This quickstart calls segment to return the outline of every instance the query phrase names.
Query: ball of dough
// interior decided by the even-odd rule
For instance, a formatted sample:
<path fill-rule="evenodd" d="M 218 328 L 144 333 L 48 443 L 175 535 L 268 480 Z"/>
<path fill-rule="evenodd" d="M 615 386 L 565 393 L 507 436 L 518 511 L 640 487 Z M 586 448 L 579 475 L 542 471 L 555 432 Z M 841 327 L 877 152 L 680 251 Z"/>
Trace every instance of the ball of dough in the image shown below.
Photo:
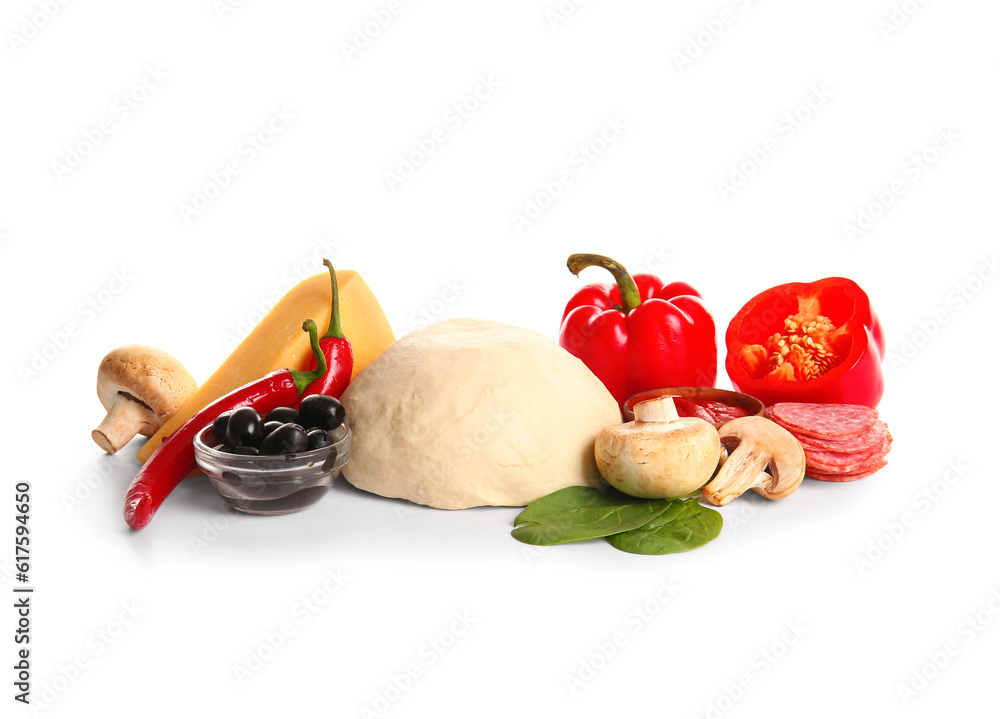
<path fill-rule="evenodd" d="M 602 427 L 622 422 L 617 402 L 600 381 L 581 361 L 544 336 L 529 330 L 486 320 L 453 319 L 412 332 L 388 348 L 352 381 L 342 398 L 352 432 L 351 458 L 342 472 L 351 485 L 382 496 L 400 498 L 437 508 L 458 509 L 485 505 L 522 506 L 556 490 L 573 485 L 604 486 L 594 460 L 594 442 Z"/>

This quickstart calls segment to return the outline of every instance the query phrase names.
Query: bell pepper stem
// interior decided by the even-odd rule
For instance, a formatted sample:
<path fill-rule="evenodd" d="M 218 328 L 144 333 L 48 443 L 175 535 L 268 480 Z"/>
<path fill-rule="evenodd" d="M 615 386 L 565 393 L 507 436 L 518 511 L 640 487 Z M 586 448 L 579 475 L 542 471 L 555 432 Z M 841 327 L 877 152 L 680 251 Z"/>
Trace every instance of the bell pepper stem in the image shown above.
<path fill-rule="evenodd" d="M 339 295 L 336 274 L 332 264 L 327 258 L 322 261 L 328 269 L 331 277 L 332 295 L 331 305 L 332 307 L 330 323 L 327 333 L 323 337 L 324 339 L 331 338 L 345 338 L 342 331 L 339 307 Z"/>
<path fill-rule="evenodd" d="M 325 375 L 328 367 L 326 358 L 319 345 L 318 329 L 314 320 L 308 319 L 302 325 L 303 329 L 309 333 L 311 348 L 318 367 L 309 372 L 303 371 L 289 370 L 298 394 L 301 396 L 311 384 Z"/>
<path fill-rule="evenodd" d="M 594 254 L 581 253 L 571 255 L 568 259 L 567 266 L 572 273 L 578 276 L 582 269 L 592 266 L 600 266 L 611 272 L 614 277 L 618 287 L 622 303 L 621 308 L 623 312 L 627 314 L 641 304 L 641 300 L 638 288 L 633 278 L 621 264 L 605 256 Z"/>

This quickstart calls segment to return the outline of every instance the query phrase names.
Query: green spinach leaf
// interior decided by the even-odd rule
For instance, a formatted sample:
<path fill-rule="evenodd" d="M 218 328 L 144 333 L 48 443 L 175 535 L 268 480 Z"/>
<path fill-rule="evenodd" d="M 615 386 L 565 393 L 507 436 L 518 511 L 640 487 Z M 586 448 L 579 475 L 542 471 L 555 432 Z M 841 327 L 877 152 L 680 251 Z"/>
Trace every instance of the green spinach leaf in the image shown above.
<path fill-rule="evenodd" d="M 667 509 L 639 528 L 606 537 L 607 541 L 618 550 L 636 554 L 659 555 L 687 551 L 701 546 L 719 536 L 723 522 L 721 513 L 700 504 L 696 498 L 673 501 Z"/>
<path fill-rule="evenodd" d="M 517 516 L 512 536 L 522 542 L 534 545 L 552 545 L 603 537 L 637 529 L 664 512 L 671 504 L 670 500 L 643 500 L 626 495 L 612 488 L 601 490 L 579 486 L 573 486 L 556 491 L 531 503 Z"/>

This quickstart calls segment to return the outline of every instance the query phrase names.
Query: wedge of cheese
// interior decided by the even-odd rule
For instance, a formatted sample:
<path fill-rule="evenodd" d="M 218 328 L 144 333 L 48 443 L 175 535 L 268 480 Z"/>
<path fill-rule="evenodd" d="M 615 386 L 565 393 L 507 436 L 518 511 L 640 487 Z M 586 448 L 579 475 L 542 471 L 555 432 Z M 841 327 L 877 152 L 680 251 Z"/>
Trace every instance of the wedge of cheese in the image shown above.
<path fill-rule="evenodd" d="M 331 312 L 331 286 L 329 274 L 325 272 L 304 280 L 290 290 L 260 322 L 215 372 L 176 413 L 143 446 L 136 455 L 144 463 L 166 436 L 207 405 L 232 390 L 275 370 L 284 368 L 302 370 L 310 368 L 313 359 L 307 333 L 302 330 L 302 323 L 309 318 L 315 319 L 322 336 L 328 326 Z M 351 342 L 354 356 L 354 366 L 352 378 L 395 341 L 389 322 L 371 290 L 358 273 L 348 270 L 337 270 L 342 331 Z"/>

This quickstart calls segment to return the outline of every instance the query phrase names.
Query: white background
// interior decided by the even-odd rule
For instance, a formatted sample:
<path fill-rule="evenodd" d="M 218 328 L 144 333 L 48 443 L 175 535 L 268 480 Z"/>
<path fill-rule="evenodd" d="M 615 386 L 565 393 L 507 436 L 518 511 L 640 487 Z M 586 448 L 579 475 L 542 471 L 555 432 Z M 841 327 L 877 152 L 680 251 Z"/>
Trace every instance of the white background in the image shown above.
<path fill-rule="evenodd" d="M 402 2 L 384 28 L 369 23 L 389 3 L 223 3 L 11 2 L 1 11 L 0 256 L 7 399 L 3 592 L 11 597 L 14 482 L 32 482 L 32 690 L 45 715 L 170 716 L 222 712 L 251 716 L 629 716 L 944 716 L 992 706 L 1000 631 L 993 417 L 997 293 L 995 279 L 1000 6 L 989 2 L 597 2 L 573 4 L 537 3 Z M 400 336 L 431 319 L 473 315 L 525 326 L 555 338 L 564 302 L 585 282 L 606 280 L 597 269 L 573 278 L 563 264 L 574 251 L 598 252 L 698 287 L 715 313 L 718 337 L 746 299 L 776 283 L 848 275 L 868 291 L 888 333 L 887 390 L 880 409 L 896 440 L 888 468 L 858 483 L 806 482 L 794 496 L 773 504 L 751 495 L 729 505 L 721 537 L 701 550 L 665 557 L 626 556 L 600 541 L 535 551 L 508 536 L 516 508 L 439 511 L 366 495 L 341 483 L 318 505 L 298 515 L 264 519 L 227 512 L 204 479 L 186 481 L 143 532 L 129 532 L 120 514 L 122 496 L 137 468 L 135 442 L 114 457 L 104 456 L 88 436 L 103 414 L 93 389 L 97 363 L 113 347 L 138 341 L 179 356 L 199 381 L 208 378 L 260 311 L 326 257 L 366 278 Z M 3 712 L 30 713 L 12 701 L 15 614 L 3 613 Z M 295 116 L 252 161 L 239 147 L 278 111 Z M 401 185 L 386 180 L 435 131 L 442 141 Z M 624 127 L 585 167 L 579 153 L 610 121 Z M 242 170 L 217 194 L 209 186 L 231 160 Z M 200 190 L 214 198 L 194 217 L 181 211 Z M 526 227 L 514 223 L 532 199 L 546 206 Z M 564 170 L 571 180 L 551 203 L 541 197 Z M 719 189 L 736 172 L 749 175 L 733 193 Z M 475 106 L 456 127 L 453 104 Z M 324 601 L 309 612 L 302 597 Z"/>

